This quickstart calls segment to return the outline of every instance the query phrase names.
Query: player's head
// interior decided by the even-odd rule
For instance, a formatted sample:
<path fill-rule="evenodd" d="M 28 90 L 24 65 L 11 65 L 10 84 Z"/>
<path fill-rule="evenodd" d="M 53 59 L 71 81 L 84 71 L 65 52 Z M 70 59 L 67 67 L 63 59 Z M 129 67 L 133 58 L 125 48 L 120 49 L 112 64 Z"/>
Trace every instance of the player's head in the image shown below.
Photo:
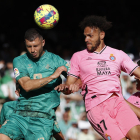
<path fill-rule="evenodd" d="M 105 31 L 112 27 L 112 23 L 108 21 L 107 21 L 105 17 L 97 16 L 91 15 L 93 16 L 88 16 L 84 18 L 82 22 L 81 21 L 80 26 L 84 31 L 85 39 L 85 43 L 86 41 L 88 51 L 92 52 L 95 51 L 104 39 L 105 35 Z"/>
<path fill-rule="evenodd" d="M 43 47 L 45 44 L 45 39 L 44 41 L 43 36 L 40 30 L 35 28 L 30 28 L 32 29 L 28 29 L 25 33 L 24 40 L 25 38 L 25 44 L 28 52 L 33 59 L 36 59 L 40 57 L 43 53 Z"/>
<path fill-rule="evenodd" d="M 136 79 L 136 86 L 137 90 L 140 90 L 140 79 L 139 79 L 135 77 Z M 140 60 L 137 62 L 138 66 L 140 66 Z"/>

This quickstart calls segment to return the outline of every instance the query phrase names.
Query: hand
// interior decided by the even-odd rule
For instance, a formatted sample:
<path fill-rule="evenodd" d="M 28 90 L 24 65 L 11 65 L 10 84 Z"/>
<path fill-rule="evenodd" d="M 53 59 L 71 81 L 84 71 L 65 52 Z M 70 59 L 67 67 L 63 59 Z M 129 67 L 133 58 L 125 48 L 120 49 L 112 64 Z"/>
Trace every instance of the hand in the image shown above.
<path fill-rule="evenodd" d="M 63 71 L 66 71 L 67 73 L 67 68 L 65 66 L 61 66 L 57 68 L 55 72 L 50 76 L 54 79 L 55 79 L 59 77 Z"/>
<path fill-rule="evenodd" d="M 19 98 L 20 95 L 18 89 L 17 91 L 16 89 L 15 93 Z"/>
<path fill-rule="evenodd" d="M 58 92 L 62 92 L 67 95 L 72 93 L 69 89 L 69 87 L 65 84 L 62 84 L 58 85 L 56 88 L 55 86 L 55 90 L 60 91 Z"/>
<path fill-rule="evenodd" d="M 71 84 L 69 87 L 69 89 L 72 93 L 77 92 L 79 91 L 80 87 L 80 85 L 78 84 Z"/>

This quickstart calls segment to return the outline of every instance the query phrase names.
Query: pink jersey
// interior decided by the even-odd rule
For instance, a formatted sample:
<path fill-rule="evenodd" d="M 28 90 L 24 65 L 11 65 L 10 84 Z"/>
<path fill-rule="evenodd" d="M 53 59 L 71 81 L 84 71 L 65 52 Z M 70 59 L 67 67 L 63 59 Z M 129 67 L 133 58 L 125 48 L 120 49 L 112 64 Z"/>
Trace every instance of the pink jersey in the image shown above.
<path fill-rule="evenodd" d="M 128 101 L 134 105 L 140 108 L 140 92 L 136 92 L 136 93 L 129 97 L 127 101 Z"/>
<path fill-rule="evenodd" d="M 111 96 L 114 92 L 118 94 L 120 97 L 121 93 L 120 79 L 119 81 L 119 79 L 121 71 L 123 71 L 131 75 L 136 68 L 138 67 L 130 58 L 127 54 L 120 50 L 115 49 L 108 46 L 106 46 L 99 52 L 95 52 L 91 53 L 86 50 L 88 49 L 74 53 L 72 57 L 70 62 L 71 64 L 69 74 L 69 76 L 79 77 L 82 81 L 82 93 L 81 93 L 83 96 L 85 101 L 86 111 L 90 110 L 90 109 L 99 104 Z"/>

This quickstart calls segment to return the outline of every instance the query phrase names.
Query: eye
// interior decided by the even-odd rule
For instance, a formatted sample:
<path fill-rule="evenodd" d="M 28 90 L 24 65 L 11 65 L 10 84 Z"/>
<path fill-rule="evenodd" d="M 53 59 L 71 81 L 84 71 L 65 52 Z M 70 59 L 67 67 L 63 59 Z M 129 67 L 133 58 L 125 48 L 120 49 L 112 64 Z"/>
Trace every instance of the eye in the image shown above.
<path fill-rule="evenodd" d="M 89 37 L 93 37 L 93 35 L 89 35 Z"/>

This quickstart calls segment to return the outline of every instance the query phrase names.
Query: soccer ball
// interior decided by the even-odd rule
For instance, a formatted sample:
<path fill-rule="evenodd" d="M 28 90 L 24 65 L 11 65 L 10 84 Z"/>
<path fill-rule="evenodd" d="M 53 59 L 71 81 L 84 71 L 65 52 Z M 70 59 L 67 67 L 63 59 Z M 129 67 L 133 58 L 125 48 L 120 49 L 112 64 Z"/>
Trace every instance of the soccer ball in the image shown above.
<path fill-rule="evenodd" d="M 59 19 L 59 14 L 57 10 L 54 6 L 47 4 L 43 4 L 45 5 L 41 5 L 35 10 L 34 15 L 34 19 L 36 23 L 40 28 L 45 29 L 50 29 L 52 28 L 58 23 Z"/>

